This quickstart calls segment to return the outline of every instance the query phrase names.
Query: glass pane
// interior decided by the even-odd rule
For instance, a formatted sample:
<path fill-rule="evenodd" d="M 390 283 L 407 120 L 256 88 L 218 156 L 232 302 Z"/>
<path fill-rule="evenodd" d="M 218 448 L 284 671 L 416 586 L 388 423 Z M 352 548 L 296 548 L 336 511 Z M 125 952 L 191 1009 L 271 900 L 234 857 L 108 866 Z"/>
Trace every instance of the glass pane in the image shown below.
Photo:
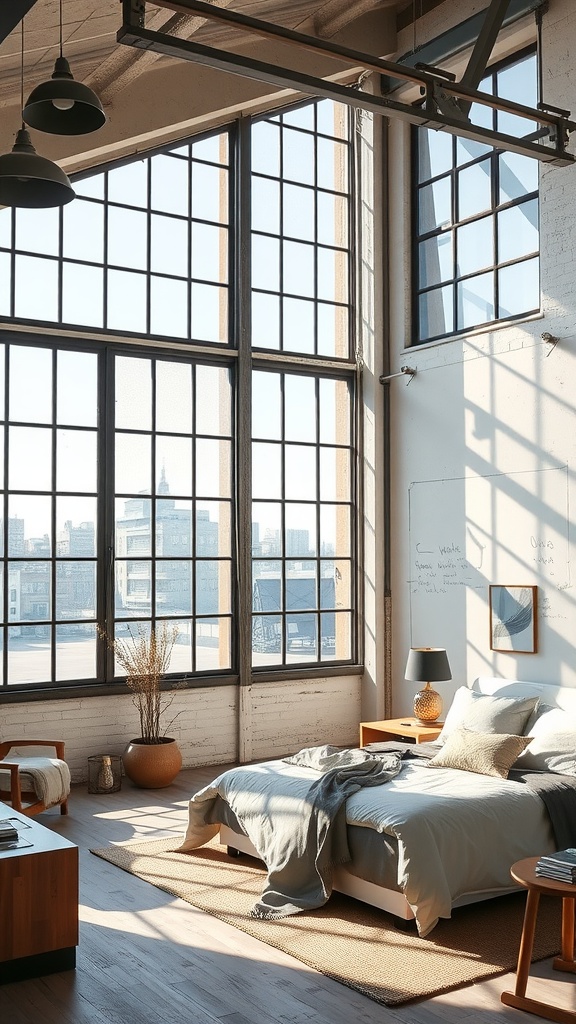
<path fill-rule="evenodd" d="M 120 429 L 136 429 L 147 430 L 151 429 L 152 385 L 152 361 L 148 359 L 117 356 L 115 360 L 115 385 L 116 389 L 115 404 L 115 426 Z"/>
<path fill-rule="evenodd" d="M 201 434 L 210 434 L 222 436 L 230 436 L 232 430 L 231 413 L 232 400 L 230 378 L 230 372 L 227 367 L 222 367 L 199 364 L 196 367 L 196 433 Z"/>
<path fill-rule="evenodd" d="M 157 360 L 156 365 L 156 430 L 174 433 L 192 433 L 192 372 L 190 364 Z"/>
<path fill-rule="evenodd" d="M 87 624 L 72 624 L 56 626 L 56 681 L 70 680 L 93 679 L 96 675 L 96 645 L 95 626 Z"/>
<path fill-rule="evenodd" d="M 456 137 L 456 164 L 460 166 L 472 160 L 488 154 L 491 150 L 490 146 L 466 138 Z M 490 120 L 490 113 L 484 106 L 485 114 L 485 118 L 488 122 L 484 127 L 491 127 Z"/>
<path fill-rule="evenodd" d="M 317 660 L 318 655 L 317 646 L 317 616 L 313 614 L 296 614 L 292 612 L 286 619 L 286 647 L 287 653 L 286 658 L 287 662 L 295 663 L 313 661 Z"/>
<path fill-rule="evenodd" d="M 326 244 L 347 247 L 348 243 L 348 198 L 324 192 L 318 192 L 317 197 L 317 215 L 318 219 L 317 230 L 318 242 Z"/>
<path fill-rule="evenodd" d="M 316 448 L 302 445 L 287 445 L 285 447 L 285 494 L 287 499 L 298 500 L 316 500 Z"/>
<path fill-rule="evenodd" d="M 191 143 L 191 150 L 193 158 L 205 160 L 225 164 L 228 162 L 228 136 L 225 131 Z"/>
<path fill-rule="evenodd" d="M 191 288 L 191 337 L 196 340 L 220 343 L 228 343 L 228 288 L 200 284 L 193 282 Z"/>
<path fill-rule="evenodd" d="M 538 190 L 538 176 L 539 168 L 538 161 L 515 153 L 500 153 L 499 158 L 499 202 L 504 203 L 522 196 L 527 193 Z"/>
<path fill-rule="evenodd" d="M 329 607 L 350 609 L 352 605 L 352 565 L 349 560 L 339 559 L 336 563 L 324 561 L 321 565 L 321 608 Z"/>
<path fill-rule="evenodd" d="M 4 207 L 0 211 L 0 246 L 6 249 L 12 248 L 12 221 L 13 209 Z"/>
<path fill-rule="evenodd" d="M 418 229 L 420 234 L 426 233 L 438 227 L 447 226 L 451 223 L 451 186 L 450 179 L 446 177 L 420 189 L 418 195 L 419 210 L 418 223 Z"/>
<path fill-rule="evenodd" d="M 490 266 L 495 262 L 494 255 L 494 218 L 490 216 L 476 221 L 457 229 L 456 236 L 456 247 L 457 257 L 456 266 L 458 275 L 463 276 L 485 267 Z"/>
<path fill-rule="evenodd" d="M 286 564 L 286 611 L 313 609 L 317 608 L 317 589 L 316 566 L 314 562 L 308 562 L 304 569 L 301 561 L 292 561 L 288 560 Z"/>
<path fill-rule="evenodd" d="M 173 648 L 170 662 L 169 671 L 183 674 L 190 673 L 193 669 L 192 660 L 191 623 L 189 620 L 180 620 L 175 623 L 178 628 L 178 635 Z"/>
<path fill-rule="evenodd" d="M 94 263 L 102 263 L 104 258 L 104 208 L 102 204 L 77 199 L 63 208 L 63 254 L 64 258 L 85 260 Z"/>
<path fill-rule="evenodd" d="M 11 345 L 9 349 L 9 407 L 11 420 L 26 421 L 37 423 L 52 423 L 52 352 L 48 349 Z"/>
<path fill-rule="evenodd" d="M 104 192 L 105 172 L 96 174 L 92 174 L 80 180 L 75 178 L 74 185 L 74 190 L 77 196 L 85 196 L 98 199 L 104 199 Z"/>
<path fill-rule="evenodd" d="M 116 573 L 115 612 L 116 616 L 132 617 L 151 616 L 151 593 L 152 563 L 145 560 L 118 560 L 115 565 Z"/>
<path fill-rule="evenodd" d="M 117 433 L 115 444 L 115 490 L 119 493 L 150 493 L 151 479 L 151 438 L 147 436 Z"/>
<path fill-rule="evenodd" d="M 222 618 L 196 622 L 196 643 L 195 654 L 197 671 L 228 670 L 231 666 L 231 624 L 229 618 Z"/>
<path fill-rule="evenodd" d="M 317 412 L 315 386 L 315 379 L 311 377 L 286 374 L 284 378 L 284 387 L 285 401 L 284 405 L 285 431 L 285 436 L 287 440 L 315 442 L 317 438 Z"/>
<path fill-rule="evenodd" d="M 452 285 L 427 292 L 420 296 L 419 305 L 419 340 L 424 340 L 449 334 L 454 330 L 453 311 L 453 292 Z"/>
<path fill-rule="evenodd" d="M 66 561 L 56 563 L 56 602 L 55 617 L 60 620 L 78 618 L 94 618 L 96 614 L 96 563 L 87 561 Z"/>
<path fill-rule="evenodd" d="M 192 277 L 196 279 L 221 283 L 226 283 L 228 279 L 228 233 L 227 229 L 199 223 L 193 221 L 191 235 Z"/>
<path fill-rule="evenodd" d="M 229 219 L 228 196 L 228 172 L 222 168 L 194 162 L 192 162 L 192 216 L 222 223 L 227 223 Z"/>
<path fill-rule="evenodd" d="M 314 193 L 312 189 L 286 184 L 283 187 L 283 231 L 284 235 L 310 240 L 314 240 L 315 234 L 315 212 Z"/>
<path fill-rule="evenodd" d="M 315 104 L 307 104 L 307 105 L 290 110 L 286 112 L 282 115 L 282 124 L 295 126 L 312 131 L 314 130 Z"/>
<path fill-rule="evenodd" d="M 320 391 L 320 440 L 325 443 L 350 444 L 350 393 L 348 381 L 321 379 L 319 383 Z"/>
<path fill-rule="evenodd" d="M 157 436 L 156 441 L 156 493 L 186 496 L 192 496 L 192 440 L 188 438 L 173 436 Z"/>
<path fill-rule="evenodd" d="M 351 556 L 351 513 L 348 505 L 340 505 L 322 504 L 320 508 L 320 554 L 324 556 Z"/>
<path fill-rule="evenodd" d="M 458 328 L 471 327 L 494 320 L 494 273 L 491 272 L 471 278 L 459 283 L 457 287 L 458 313 Z"/>
<path fill-rule="evenodd" d="M 285 507 L 285 529 L 286 533 L 285 550 L 286 556 L 302 558 L 316 555 L 316 506 L 312 504 L 287 503 Z"/>
<path fill-rule="evenodd" d="M 108 288 L 107 305 L 107 327 L 113 330 L 144 333 L 147 325 L 147 308 L 146 275 L 120 271 L 108 270 L 107 275 Z"/>
<path fill-rule="evenodd" d="M 152 551 L 151 500 L 139 497 L 131 499 L 117 499 L 115 503 L 115 515 L 116 519 L 115 534 L 115 548 L 117 556 L 143 556 L 150 555 Z"/>
<path fill-rule="evenodd" d="M 188 615 L 192 613 L 192 562 L 187 560 L 170 561 L 158 558 L 155 564 L 156 592 L 156 614 L 162 615 L 171 614 L 181 614 Z"/>
<path fill-rule="evenodd" d="M 347 144 L 319 138 L 317 145 L 317 183 L 318 187 L 344 192 L 348 190 L 348 169 L 349 149 Z"/>
<path fill-rule="evenodd" d="M 280 187 L 278 181 L 263 178 L 253 175 L 251 184 L 252 194 L 251 205 L 252 229 L 276 234 L 280 233 Z"/>
<path fill-rule="evenodd" d="M 253 616 L 252 627 L 252 664 L 259 667 L 278 663 L 282 650 L 282 616 L 257 614 Z"/>
<path fill-rule="evenodd" d="M 310 354 L 314 354 L 315 326 L 315 305 L 313 301 L 286 297 L 283 301 L 283 348 L 287 350 Z"/>
<path fill-rule="evenodd" d="M 252 292 L 252 346 L 278 350 L 280 344 L 279 337 L 280 323 L 280 302 L 277 296 L 264 293 Z"/>
<path fill-rule="evenodd" d="M 283 244 L 283 290 L 296 295 L 309 296 L 314 296 L 314 250 L 313 246 L 302 243 L 286 241 Z"/>
<path fill-rule="evenodd" d="M 499 95 L 531 107 L 536 107 L 538 99 L 538 89 L 536 67 L 536 55 L 532 55 L 516 63 L 502 69 L 497 74 L 497 89 Z M 524 136 L 537 129 L 536 122 L 504 112 L 497 112 L 497 127 L 498 131 L 518 137 Z"/>
<path fill-rule="evenodd" d="M 252 443 L 252 493 L 254 498 L 267 498 L 276 499 L 281 497 L 281 458 L 282 450 L 280 444 L 262 443 Z"/>
<path fill-rule="evenodd" d="M 9 488 L 13 490 L 51 490 L 52 482 L 51 475 L 52 455 L 51 451 L 52 439 L 52 432 L 50 428 L 10 427 L 9 432 Z"/>
<path fill-rule="evenodd" d="M 283 169 L 283 178 L 314 185 L 314 137 L 294 130 L 285 128 L 283 132 Z M 326 141 L 326 146 L 331 147 L 333 143 Z M 331 187 L 327 182 L 323 182 L 324 187 Z"/>
<path fill-rule="evenodd" d="M 58 429 L 57 434 L 56 469 L 56 486 L 58 491 L 97 492 L 97 435 L 95 431 Z"/>
<path fill-rule="evenodd" d="M 56 534 L 57 554 L 61 556 L 92 557 L 96 555 L 96 527 L 97 513 L 96 498 L 66 496 L 56 498 Z"/>
<path fill-rule="evenodd" d="M 192 501 L 168 499 L 157 499 L 156 504 L 156 552 L 158 556 L 176 555 L 181 556 L 189 556 L 193 555 L 192 544 Z"/>
<path fill-rule="evenodd" d="M 211 615 L 229 613 L 231 609 L 231 592 L 230 563 L 226 561 L 207 561 L 201 560 L 196 563 L 196 610 L 197 614 Z"/>
<path fill-rule="evenodd" d="M 253 565 L 253 610 L 267 612 L 281 610 L 283 598 L 281 583 L 281 563 L 277 561 L 262 561 L 254 560 Z"/>
<path fill-rule="evenodd" d="M 538 200 L 532 200 L 498 213 L 498 262 L 503 262 L 518 258 L 538 251 L 539 243 L 538 216 Z"/>
<path fill-rule="evenodd" d="M 104 273 L 102 268 L 68 263 L 64 262 L 62 266 L 63 279 L 62 316 L 63 322 L 91 327 L 104 327 L 104 300 L 103 287 Z"/>
<path fill-rule="evenodd" d="M 251 132 L 251 151 L 252 169 L 257 172 L 278 177 L 280 173 L 280 130 L 278 125 L 267 121 L 261 121 L 253 124 Z"/>
<path fill-rule="evenodd" d="M 50 255 L 58 255 L 59 241 L 59 208 L 41 208 L 29 209 L 17 208 L 16 215 L 15 247 L 19 250 Z"/>
<path fill-rule="evenodd" d="M 146 208 L 148 204 L 148 160 L 141 160 L 128 163 L 108 171 L 108 201 Z"/>
<path fill-rule="evenodd" d="M 322 133 L 338 138 L 346 138 L 348 134 L 348 109 L 346 105 L 338 103 L 328 99 L 324 99 L 316 103 L 317 130 Z"/>
<path fill-rule="evenodd" d="M 452 136 L 444 132 L 421 128 L 418 132 L 419 181 L 423 182 L 446 172 L 452 168 L 453 152 Z"/>
<path fill-rule="evenodd" d="M 20 574 L 20 621 L 45 621 L 51 618 L 51 567 L 49 562 L 36 561 L 18 563 Z M 30 634 L 38 636 L 45 635 L 43 630 Z"/>
<path fill-rule="evenodd" d="M 0 252 L 0 315 L 8 317 L 11 313 L 11 286 L 12 282 L 11 263 L 11 258 L 8 253 Z"/>
<path fill-rule="evenodd" d="M 342 251 L 320 247 L 317 250 L 317 270 L 318 274 L 317 293 L 319 298 L 326 300 L 332 300 L 344 303 L 348 301 L 348 254 Z"/>
<path fill-rule="evenodd" d="M 148 233 L 146 213 L 117 207 L 108 206 L 108 263 L 113 265 L 138 269 L 146 269 L 147 261 L 147 241 Z"/>
<path fill-rule="evenodd" d="M 265 237 L 254 233 L 252 239 L 252 287 L 274 291 L 279 291 L 280 285 L 280 251 L 278 239 Z"/>
<path fill-rule="evenodd" d="M 188 287 L 187 282 L 151 276 L 150 281 L 150 332 L 154 334 L 177 338 L 188 338 Z"/>
<path fill-rule="evenodd" d="M 184 216 L 188 216 L 189 200 L 189 162 L 185 159 L 165 154 L 158 154 L 150 159 L 151 185 L 151 209 L 166 211 Z"/>
<path fill-rule="evenodd" d="M 321 661 L 340 660 L 352 660 L 352 626 L 350 613 L 338 612 L 336 613 L 324 613 L 320 615 L 322 643 L 321 656 Z"/>
<path fill-rule="evenodd" d="M 429 287 L 452 278 L 453 272 L 452 232 L 445 232 L 419 243 L 419 274 L 420 288 Z"/>
<path fill-rule="evenodd" d="M 349 313 L 347 308 L 322 303 L 317 306 L 318 330 L 318 355 L 340 358 L 349 358 Z"/>
<path fill-rule="evenodd" d="M 225 557 L 230 557 L 232 549 L 232 510 L 229 502 L 198 502 L 196 508 L 196 547 L 195 554 L 200 557 L 214 556 Z"/>
<path fill-rule="evenodd" d="M 229 441 L 207 440 L 199 439 L 196 443 L 196 494 L 200 497 L 231 497 L 231 447 Z"/>
<path fill-rule="evenodd" d="M 538 310 L 540 305 L 539 259 L 531 259 L 502 269 L 498 272 L 499 290 L 499 316 L 504 317 L 513 316 Z"/>
<path fill-rule="evenodd" d="M 153 272 L 166 273 L 186 277 L 188 273 L 188 261 L 189 239 L 188 222 L 180 219 L 153 214 L 151 218 L 151 246 L 150 267 Z"/>
<path fill-rule="evenodd" d="M 282 554 L 281 538 L 282 518 L 281 520 L 282 507 L 279 503 L 269 502 L 252 502 L 252 555 L 257 556 L 278 556 Z"/>
<path fill-rule="evenodd" d="M 8 555 L 15 557 L 25 555 L 36 558 L 45 558 L 51 555 L 52 551 L 51 498 L 47 496 L 28 495 L 10 495 L 8 503 Z"/>
<path fill-rule="evenodd" d="M 492 203 L 491 190 L 491 160 L 484 160 L 479 163 L 473 165 L 462 170 L 458 173 L 458 211 L 460 221 L 491 208 Z"/>
<path fill-rule="evenodd" d="M 350 469 L 350 453 L 348 449 L 324 447 L 320 451 L 320 499 L 324 501 L 345 501 L 350 499 L 351 474 Z"/>
<path fill-rule="evenodd" d="M 28 318 L 48 322 L 58 321 L 58 262 L 51 260 L 17 255 L 15 273 L 15 296 L 14 315 L 18 318 Z"/>
<path fill-rule="evenodd" d="M 9 627 L 8 632 L 8 683 L 13 685 L 27 683 L 44 683 L 51 679 L 51 647 L 50 630 L 48 626 L 24 626 Z"/>

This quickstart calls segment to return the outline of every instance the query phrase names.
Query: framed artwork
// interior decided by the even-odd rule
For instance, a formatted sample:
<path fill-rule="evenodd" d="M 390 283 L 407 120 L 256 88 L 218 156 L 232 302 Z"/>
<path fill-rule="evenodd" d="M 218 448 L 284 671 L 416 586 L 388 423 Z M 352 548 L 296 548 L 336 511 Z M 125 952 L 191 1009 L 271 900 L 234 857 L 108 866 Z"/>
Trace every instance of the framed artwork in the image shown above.
<path fill-rule="evenodd" d="M 537 586 L 514 586 L 490 585 L 489 590 L 490 620 L 490 650 L 518 653 L 536 653 L 536 610 Z"/>

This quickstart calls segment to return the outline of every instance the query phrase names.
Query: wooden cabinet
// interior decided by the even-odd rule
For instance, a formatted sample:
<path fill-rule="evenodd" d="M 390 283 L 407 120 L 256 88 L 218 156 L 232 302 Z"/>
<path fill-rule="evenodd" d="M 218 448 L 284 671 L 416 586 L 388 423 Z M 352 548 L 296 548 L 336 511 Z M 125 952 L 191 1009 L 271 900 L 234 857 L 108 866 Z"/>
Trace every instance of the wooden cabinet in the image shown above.
<path fill-rule="evenodd" d="M 78 937 L 78 848 L 72 843 L 39 823 L 0 803 L 0 818 L 14 819 L 22 841 L 27 844 L 15 849 L 0 849 L 0 983 L 7 982 L 73 968 Z"/>
<path fill-rule="evenodd" d="M 400 738 L 412 740 L 416 743 L 431 742 L 438 738 L 443 726 L 443 722 L 437 722 L 426 725 L 414 718 L 408 716 L 404 718 L 360 723 L 360 747 L 368 743 Z"/>

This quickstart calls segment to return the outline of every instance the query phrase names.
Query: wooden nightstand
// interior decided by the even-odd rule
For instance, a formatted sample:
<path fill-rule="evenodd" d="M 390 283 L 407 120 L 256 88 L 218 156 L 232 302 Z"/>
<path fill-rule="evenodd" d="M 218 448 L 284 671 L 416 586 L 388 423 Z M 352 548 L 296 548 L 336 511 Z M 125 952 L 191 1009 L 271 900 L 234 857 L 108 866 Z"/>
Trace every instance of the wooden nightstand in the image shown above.
<path fill-rule="evenodd" d="M 360 747 L 368 743 L 393 739 L 398 737 L 413 739 L 415 743 L 432 742 L 439 736 L 444 723 L 439 721 L 426 725 L 411 716 L 395 719 L 360 723 Z"/>

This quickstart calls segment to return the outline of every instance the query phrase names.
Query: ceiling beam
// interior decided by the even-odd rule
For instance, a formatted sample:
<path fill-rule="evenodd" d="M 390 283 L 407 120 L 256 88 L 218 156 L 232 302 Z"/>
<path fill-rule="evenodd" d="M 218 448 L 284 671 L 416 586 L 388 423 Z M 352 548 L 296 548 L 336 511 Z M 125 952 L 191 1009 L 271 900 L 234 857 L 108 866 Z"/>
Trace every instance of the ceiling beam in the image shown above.
<path fill-rule="evenodd" d="M 0 5 L 0 44 L 13 31 L 35 4 L 37 0 L 4 0 Z"/>

